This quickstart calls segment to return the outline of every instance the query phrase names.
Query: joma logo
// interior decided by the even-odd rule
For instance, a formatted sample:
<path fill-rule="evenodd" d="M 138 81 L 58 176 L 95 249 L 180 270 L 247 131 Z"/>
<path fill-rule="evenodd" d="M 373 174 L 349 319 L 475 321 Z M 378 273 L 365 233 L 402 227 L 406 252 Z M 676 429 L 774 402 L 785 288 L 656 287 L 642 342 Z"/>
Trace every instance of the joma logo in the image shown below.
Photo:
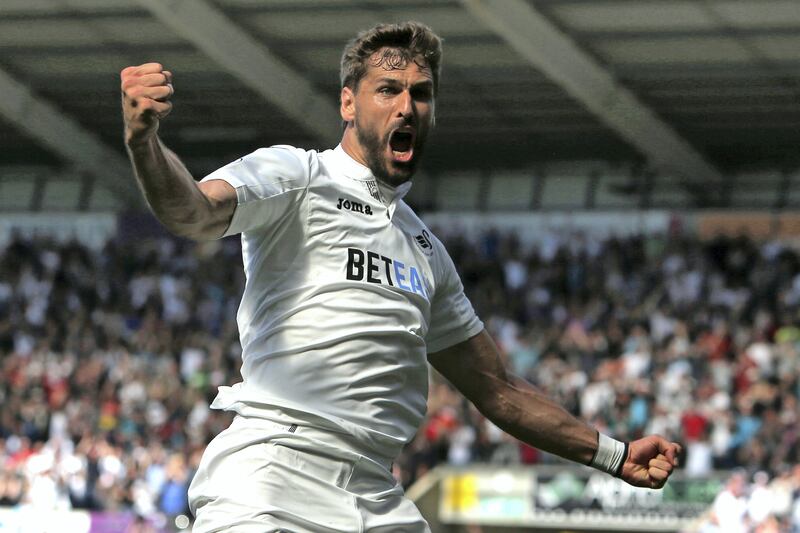
<path fill-rule="evenodd" d="M 342 209 L 369 215 L 373 214 L 371 207 L 362 203 L 342 198 L 338 198 L 337 209 L 342 210 Z"/>

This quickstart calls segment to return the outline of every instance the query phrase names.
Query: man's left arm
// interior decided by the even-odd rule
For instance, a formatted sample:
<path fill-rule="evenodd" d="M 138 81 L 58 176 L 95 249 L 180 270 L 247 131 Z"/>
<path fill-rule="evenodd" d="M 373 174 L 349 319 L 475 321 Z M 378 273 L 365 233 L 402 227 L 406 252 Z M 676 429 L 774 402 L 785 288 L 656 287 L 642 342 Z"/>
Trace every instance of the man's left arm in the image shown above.
<path fill-rule="evenodd" d="M 490 420 L 507 433 L 535 447 L 573 461 L 597 467 L 616 474 L 631 485 L 661 489 L 677 464 L 677 457 L 681 449 L 679 444 L 670 442 L 660 436 L 652 435 L 629 443 L 622 452 L 621 444 L 603 435 L 582 421 L 573 416 L 562 407 L 525 381 L 507 372 L 494 342 L 485 330 L 465 341 L 438 352 L 429 354 L 429 362 Z"/>

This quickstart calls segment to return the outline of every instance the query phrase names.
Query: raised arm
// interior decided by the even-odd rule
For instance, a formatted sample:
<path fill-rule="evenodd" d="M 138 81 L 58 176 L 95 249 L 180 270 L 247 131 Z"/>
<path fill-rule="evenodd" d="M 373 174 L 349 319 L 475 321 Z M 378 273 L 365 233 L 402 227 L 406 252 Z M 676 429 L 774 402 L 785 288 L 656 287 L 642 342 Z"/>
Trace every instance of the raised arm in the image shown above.
<path fill-rule="evenodd" d="M 121 71 L 122 103 L 125 133 L 124 137 L 127 150 L 138 183 L 150 208 L 162 224 L 171 232 L 177 235 L 198 240 L 206 240 L 221 237 L 228 226 L 237 204 L 235 188 L 223 180 L 213 180 L 198 184 L 175 153 L 168 149 L 157 136 L 160 121 L 168 115 L 172 108 L 170 98 L 173 93 L 172 74 L 159 63 L 148 63 L 143 65 L 128 67 Z"/>
<path fill-rule="evenodd" d="M 629 443 L 627 457 L 620 453 L 620 469 L 607 467 L 613 464 L 613 449 L 606 444 L 599 450 L 599 439 L 609 439 L 569 413 L 562 407 L 523 380 L 511 375 L 506 371 L 496 347 L 486 330 L 468 340 L 429 356 L 430 363 L 488 418 L 504 431 L 533 446 L 573 461 L 594 466 L 618 475 L 632 485 L 653 488 L 662 488 L 677 462 L 681 446 L 654 435 Z"/>

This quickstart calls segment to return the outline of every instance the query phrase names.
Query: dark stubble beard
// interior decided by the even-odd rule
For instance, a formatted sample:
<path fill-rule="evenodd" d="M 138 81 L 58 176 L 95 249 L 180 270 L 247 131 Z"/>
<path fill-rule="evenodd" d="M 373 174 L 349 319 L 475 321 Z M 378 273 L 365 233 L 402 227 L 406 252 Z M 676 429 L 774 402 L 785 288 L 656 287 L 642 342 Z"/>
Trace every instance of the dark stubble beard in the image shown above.
<path fill-rule="evenodd" d="M 391 161 L 385 156 L 385 149 L 388 144 L 390 134 L 380 137 L 377 131 L 367 129 L 361 125 L 357 116 L 355 122 L 356 135 L 359 142 L 364 149 L 367 166 L 378 180 L 392 187 L 396 187 L 410 180 L 416 169 L 416 165 L 421 156 L 425 140 L 424 136 L 417 132 L 418 136 L 415 141 L 413 159 L 406 163 L 399 163 Z"/>

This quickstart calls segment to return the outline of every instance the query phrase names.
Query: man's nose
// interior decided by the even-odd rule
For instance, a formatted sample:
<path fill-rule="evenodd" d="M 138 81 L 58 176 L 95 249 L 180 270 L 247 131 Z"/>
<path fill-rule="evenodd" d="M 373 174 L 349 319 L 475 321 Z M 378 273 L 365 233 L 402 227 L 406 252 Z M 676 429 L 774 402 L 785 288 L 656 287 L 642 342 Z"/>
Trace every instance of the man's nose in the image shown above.
<path fill-rule="evenodd" d="M 412 99 L 409 91 L 405 90 L 400 93 L 398 97 L 397 104 L 397 115 L 404 118 L 407 121 L 411 120 L 414 114 L 413 99 Z"/>

